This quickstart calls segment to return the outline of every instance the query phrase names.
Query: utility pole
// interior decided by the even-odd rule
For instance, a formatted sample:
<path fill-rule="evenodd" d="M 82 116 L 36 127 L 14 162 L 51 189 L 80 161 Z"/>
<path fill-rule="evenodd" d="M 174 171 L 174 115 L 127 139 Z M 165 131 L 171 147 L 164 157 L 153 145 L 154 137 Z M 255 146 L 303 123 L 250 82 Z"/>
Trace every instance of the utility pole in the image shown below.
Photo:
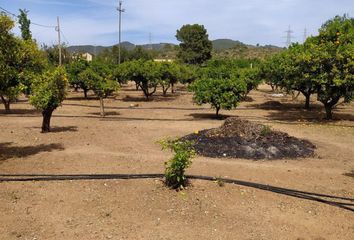
<path fill-rule="evenodd" d="M 307 38 L 308 34 L 307 33 L 307 28 L 305 28 L 304 31 L 303 42 L 305 42 Z"/>
<path fill-rule="evenodd" d="M 290 24 L 289 27 L 287 31 L 285 32 L 287 33 L 286 40 L 287 38 L 286 42 L 286 46 L 288 47 L 290 46 L 292 42 L 293 36 L 292 34 L 294 33 L 291 29 Z"/>
<path fill-rule="evenodd" d="M 122 5 L 123 1 L 121 0 L 119 0 L 119 7 L 117 9 L 119 13 L 119 41 L 118 52 L 119 50 L 118 57 L 118 64 L 122 63 L 121 62 L 121 25 L 122 13 L 125 12 L 125 9 L 122 9 Z"/>
<path fill-rule="evenodd" d="M 59 17 L 57 17 L 57 25 L 56 30 L 58 33 L 58 42 L 59 58 L 59 66 L 63 65 L 62 64 L 62 59 L 61 54 L 62 56 L 61 41 L 61 37 L 60 32 L 61 34 L 60 27 Z"/>
<path fill-rule="evenodd" d="M 149 50 L 153 50 L 152 39 L 152 34 L 150 31 L 149 36 Z"/>

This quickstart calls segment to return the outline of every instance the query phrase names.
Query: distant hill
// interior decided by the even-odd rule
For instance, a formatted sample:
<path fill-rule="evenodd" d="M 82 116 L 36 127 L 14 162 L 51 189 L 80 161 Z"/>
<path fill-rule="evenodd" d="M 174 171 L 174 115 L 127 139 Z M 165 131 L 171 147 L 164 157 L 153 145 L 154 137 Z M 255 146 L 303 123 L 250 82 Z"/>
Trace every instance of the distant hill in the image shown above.
<path fill-rule="evenodd" d="M 237 45 L 231 48 L 218 51 L 214 51 L 214 52 L 213 56 L 217 58 L 227 59 L 230 58 L 245 58 L 254 59 L 252 58 L 262 59 L 268 56 L 273 55 L 280 52 L 284 50 L 284 48 L 277 47 L 272 45 L 259 46 L 240 44 L 242 45 Z"/>
<path fill-rule="evenodd" d="M 275 46 L 270 45 L 260 46 L 248 45 L 239 41 L 228 39 L 217 39 L 212 41 L 214 53 L 214 56 L 222 58 L 235 58 L 239 57 L 254 58 L 262 58 L 269 55 L 282 51 L 282 48 Z M 168 56 L 175 56 L 174 49 L 176 45 L 171 43 L 160 43 L 150 44 L 136 45 L 132 43 L 128 42 L 122 42 L 122 47 L 128 50 L 132 50 L 139 45 L 145 49 L 151 49 L 158 51 L 163 55 L 166 50 Z M 101 53 L 106 49 L 110 49 L 114 46 L 104 46 L 82 45 L 77 46 L 72 46 L 68 47 L 68 51 L 72 53 L 81 53 L 88 52 L 92 54 L 97 55 Z"/>
<path fill-rule="evenodd" d="M 242 42 L 229 39 L 218 39 L 213 41 L 212 42 L 214 51 L 220 51 L 233 48 L 236 47 L 247 47 L 246 44 L 242 43 Z"/>
<path fill-rule="evenodd" d="M 83 53 L 87 52 L 96 55 L 101 53 L 106 49 L 110 49 L 114 46 L 103 46 L 83 45 L 78 45 L 76 46 L 70 46 L 67 48 L 70 53 Z M 144 49 L 148 49 L 153 48 L 151 49 L 159 51 L 161 50 L 167 45 L 175 46 L 173 45 L 175 44 L 165 43 L 152 44 L 136 45 L 135 44 L 128 42 L 122 42 L 121 44 L 122 48 L 124 48 L 130 51 L 134 49 L 135 47 L 140 46 L 144 48 Z"/>

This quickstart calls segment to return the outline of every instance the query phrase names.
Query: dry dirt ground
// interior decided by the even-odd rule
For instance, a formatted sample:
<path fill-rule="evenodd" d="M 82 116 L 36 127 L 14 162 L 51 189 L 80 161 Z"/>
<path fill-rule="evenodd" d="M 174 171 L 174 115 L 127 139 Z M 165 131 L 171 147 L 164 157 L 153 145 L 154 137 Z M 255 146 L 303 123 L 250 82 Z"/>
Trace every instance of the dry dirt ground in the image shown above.
<path fill-rule="evenodd" d="M 217 183 L 198 180 L 191 180 L 192 185 L 184 191 L 178 192 L 166 189 L 161 181 L 156 179 L 132 180 L 101 180 L 18 182 L 0 182 L 0 239 L 44 239 L 211 239 L 322 239 L 354 239 L 354 212 L 340 207 L 333 202 L 344 202 L 353 208 L 354 201 L 323 197 L 334 205 L 326 204 L 294 196 L 278 194 L 273 190 L 273 186 L 354 199 L 354 105 L 339 106 L 334 115 L 340 120 L 332 122 L 322 122 L 323 113 L 320 105 L 315 105 L 311 112 L 302 110 L 301 103 L 291 101 L 289 97 L 277 98 L 269 96 L 269 88 L 262 86 L 259 90 L 251 93 L 252 101 L 245 102 L 236 110 L 222 113 L 270 125 L 274 129 L 284 131 L 293 136 L 310 140 L 317 146 L 315 158 L 257 161 L 241 159 L 211 159 L 197 156 L 187 173 L 236 179 L 270 186 L 268 190 L 231 184 L 220 187 Z M 0 174 L 76 174 L 163 173 L 164 161 L 171 156 L 169 152 L 162 152 L 156 141 L 167 136 L 183 136 L 194 131 L 221 126 L 222 121 L 211 118 L 214 111 L 205 106 L 193 106 L 191 94 L 179 90 L 178 95 L 165 98 L 158 96 L 151 102 L 141 101 L 142 95 L 131 87 L 124 87 L 116 98 L 106 100 L 107 118 L 99 118 L 99 101 L 81 99 L 82 93 L 73 93 L 55 113 L 52 119 L 53 133 L 40 134 L 41 116 L 24 100 L 13 105 L 13 114 L 7 115 L 0 111 Z M 140 106 L 131 108 L 132 103 Z"/>

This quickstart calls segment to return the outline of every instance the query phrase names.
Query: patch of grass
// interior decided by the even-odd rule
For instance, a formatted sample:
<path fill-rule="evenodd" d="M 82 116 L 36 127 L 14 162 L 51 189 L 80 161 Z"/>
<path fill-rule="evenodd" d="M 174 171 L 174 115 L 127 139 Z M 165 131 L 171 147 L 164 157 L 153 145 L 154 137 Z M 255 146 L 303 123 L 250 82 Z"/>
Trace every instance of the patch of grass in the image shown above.
<path fill-rule="evenodd" d="M 264 137 L 270 135 L 272 132 L 272 130 L 270 126 L 265 125 L 265 127 L 264 125 L 260 132 L 260 135 Z"/>

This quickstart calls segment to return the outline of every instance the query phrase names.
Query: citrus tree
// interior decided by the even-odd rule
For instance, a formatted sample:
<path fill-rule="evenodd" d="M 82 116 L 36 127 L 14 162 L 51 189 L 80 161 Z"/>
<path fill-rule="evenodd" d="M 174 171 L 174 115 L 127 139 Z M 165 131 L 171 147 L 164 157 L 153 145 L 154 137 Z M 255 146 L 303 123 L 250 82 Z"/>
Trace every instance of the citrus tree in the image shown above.
<path fill-rule="evenodd" d="M 67 64 L 66 66 L 66 70 L 68 74 L 70 86 L 75 88 L 76 91 L 78 88 L 82 89 L 84 93 L 84 97 L 87 98 L 87 94 L 89 90 L 89 86 L 88 86 L 87 82 L 79 77 L 82 72 L 86 70 L 89 66 L 89 64 L 87 61 L 80 59 L 76 59 Z"/>
<path fill-rule="evenodd" d="M 143 60 L 136 60 L 132 61 L 126 62 L 124 64 L 125 70 L 126 68 L 125 78 L 131 80 L 135 82 L 138 88 L 142 90 L 147 100 L 149 100 L 152 95 L 156 92 L 158 86 L 161 82 L 161 76 L 162 78 L 161 69 L 161 64 L 157 62 L 151 60 L 147 61 Z"/>
<path fill-rule="evenodd" d="M 202 78 L 192 83 L 189 87 L 190 90 L 194 92 L 194 102 L 199 105 L 206 104 L 210 104 L 212 108 L 216 108 L 216 116 L 219 117 L 219 113 L 220 109 L 230 110 L 236 108 L 241 100 L 242 100 L 243 96 L 247 90 L 245 82 L 237 79 L 213 78 Z"/>
<path fill-rule="evenodd" d="M 176 63 L 172 63 L 164 62 L 162 63 L 160 63 L 161 79 L 160 84 L 163 90 L 163 95 L 166 96 L 167 94 L 168 89 L 171 88 L 171 92 L 174 93 L 174 86 L 178 81 L 181 77 L 181 72 L 180 65 Z"/>
<path fill-rule="evenodd" d="M 24 40 L 14 36 L 12 32 L 14 25 L 14 21 L 4 14 L 0 13 L 0 97 L 5 107 L 6 112 L 10 112 L 10 104 L 18 97 L 21 92 L 30 93 L 30 87 L 34 77 L 42 72 L 46 65 L 45 59 L 43 55 L 39 50 L 35 42 L 30 39 L 28 40 Z"/>
<path fill-rule="evenodd" d="M 45 72 L 41 75 L 36 77 L 32 85 L 32 92 L 30 98 L 30 103 L 37 109 L 42 111 L 43 120 L 42 125 L 42 133 L 50 132 L 50 123 L 53 111 L 60 106 L 64 99 L 66 95 L 66 89 L 68 85 L 68 82 L 65 70 L 61 67 L 51 69 Z"/>
<path fill-rule="evenodd" d="M 352 100 L 349 96 L 352 96 L 354 89 L 354 19 L 345 15 L 341 17 L 338 16 L 328 21 L 320 28 L 318 36 L 308 39 L 307 43 L 312 45 L 312 51 L 316 54 L 316 58 L 313 60 L 313 64 L 317 71 L 312 75 L 316 80 L 318 99 L 325 107 L 327 119 L 332 119 L 332 110 L 337 104 L 341 98 L 346 98 L 346 102 Z"/>
<path fill-rule="evenodd" d="M 100 75 L 100 72 L 96 72 L 90 67 L 85 70 L 79 74 L 79 78 L 92 90 L 99 99 L 100 101 L 100 113 L 103 118 L 105 116 L 104 105 L 104 98 L 106 98 L 112 94 L 119 89 L 119 85 L 116 81 L 112 80 L 107 77 L 103 75 Z"/>

